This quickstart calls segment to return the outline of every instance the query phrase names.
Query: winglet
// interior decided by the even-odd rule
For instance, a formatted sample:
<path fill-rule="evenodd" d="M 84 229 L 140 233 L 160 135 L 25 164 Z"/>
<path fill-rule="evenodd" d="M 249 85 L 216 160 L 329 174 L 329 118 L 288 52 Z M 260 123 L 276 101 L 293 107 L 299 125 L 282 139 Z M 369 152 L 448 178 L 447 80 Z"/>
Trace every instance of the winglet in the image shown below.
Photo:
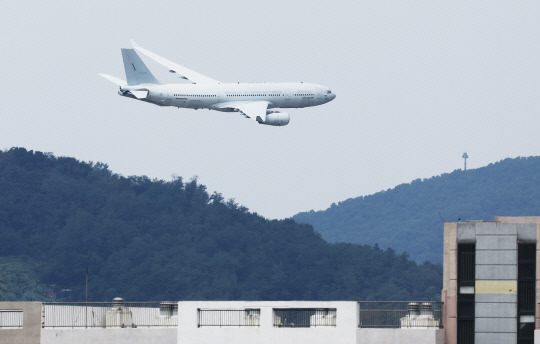
<path fill-rule="evenodd" d="M 131 40 L 131 44 L 132 43 L 135 50 L 160 64 L 166 67 L 171 73 L 175 73 L 184 79 L 190 80 L 194 83 L 203 84 L 219 84 L 220 82 L 216 80 L 196 72 L 185 67 L 177 64 L 150 51 L 146 49 L 139 46 L 135 41 Z"/>

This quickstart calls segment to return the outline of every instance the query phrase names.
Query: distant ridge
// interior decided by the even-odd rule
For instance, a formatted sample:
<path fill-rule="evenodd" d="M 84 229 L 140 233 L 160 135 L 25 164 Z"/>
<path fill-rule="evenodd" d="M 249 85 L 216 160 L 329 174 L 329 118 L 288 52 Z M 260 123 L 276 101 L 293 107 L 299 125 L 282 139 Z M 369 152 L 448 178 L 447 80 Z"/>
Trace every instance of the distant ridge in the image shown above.
<path fill-rule="evenodd" d="M 427 179 L 417 179 L 408 184 L 401 184 L 394 188 L 367 196 L 349 199 L 338 203 L 323 211 L 302 212 L 292 217 L 299 222 L 311 224 L 329 242 L 346 242 L 368 244 L 378 243 L 383 248 L 390 247 L 400 252 L 407 251 L 414 260 L 421 261 L 442 262 L 443 228 L 443 219 L 448 222 L 477 219 L 484 220 L 493 220 L 495 216 L 540 216 L 540 157 L 508 158 L 481 168 L 464 171 L 460 170 Z"/>

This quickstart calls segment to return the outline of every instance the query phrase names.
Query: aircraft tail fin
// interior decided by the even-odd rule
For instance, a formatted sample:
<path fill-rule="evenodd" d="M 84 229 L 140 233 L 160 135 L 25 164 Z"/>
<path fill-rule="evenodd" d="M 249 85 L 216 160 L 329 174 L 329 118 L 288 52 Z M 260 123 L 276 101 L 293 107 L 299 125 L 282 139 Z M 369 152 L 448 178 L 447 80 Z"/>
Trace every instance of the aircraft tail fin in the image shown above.
<path fill-rule="evenodd" d="M 161 84 L 153 75 L 137 54 L 134 49 L 121 49 L 126 77 L 128 85 L 153 84 Z"/>

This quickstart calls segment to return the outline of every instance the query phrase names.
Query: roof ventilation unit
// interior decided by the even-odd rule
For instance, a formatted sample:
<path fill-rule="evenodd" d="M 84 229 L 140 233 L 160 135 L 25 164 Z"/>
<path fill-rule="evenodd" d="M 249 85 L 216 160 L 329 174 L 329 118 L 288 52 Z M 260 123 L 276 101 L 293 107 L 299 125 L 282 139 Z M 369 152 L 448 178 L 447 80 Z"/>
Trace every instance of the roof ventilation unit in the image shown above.
<path fill-rule="evenodd" d="M 124 298 L 117 297 L 113 299 L 111 310 L 110 308 L 106 314 L 106 327 L 118 327 L 123 328 L 128 327 L 132 327 L 133 323 L 132 322 L 132 312 L 125 307 Z"/>
<path fill-rule="evenodd" d="M 420 304 L 416 302 L 408 303 L 407 310 L 408 314 L 400 319 L 401 327 L 402 328 L 424 329 L 429 328 L 439 328 L 440 323 L 439 319 L 434 318 L 433 313 L 433 304 L 429 302 L 425 302 Z"/>

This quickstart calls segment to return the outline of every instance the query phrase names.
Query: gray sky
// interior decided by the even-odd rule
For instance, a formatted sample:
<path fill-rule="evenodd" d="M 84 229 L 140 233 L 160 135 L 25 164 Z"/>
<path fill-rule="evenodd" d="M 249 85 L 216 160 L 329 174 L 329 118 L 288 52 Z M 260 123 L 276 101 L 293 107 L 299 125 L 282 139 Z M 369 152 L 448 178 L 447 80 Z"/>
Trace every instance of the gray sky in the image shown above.
<path fill-rule="evenodd" d="M 173 174 L 189 179 L 194 176 L 211 191 L 216 190 L 266 217 L 280 218 L 311 209 L 319 210 L 347 198 L 370 194 L 418 178 L 424 178 L 462 168 L 461 153 L 468 151 L 470 169 L 509 157 L 539 155 L 538 129 L 540 124 L 540 3 L 536 1 L 294 1 L 135 1 L 4 1 L 0 2 L 1 62 L 2 67 L 0 149 L 16 146 L 108 164 L 113 171 L 125 175 L 142 175 L 169 180 Z M 337 94 L 335 101 L 318 107 L 290 110 L 291 122 L 285 127 L 261 126 L 239 115 L 201 110 L 162 108 L 118 96 L 116 86 L 97 75 L 100 71 L 124 78 L 120 47 L 129 47 L 130 37 L 149 50 L 223 82 L 302 81 L 323 84 Z M 176 81 L 162 66 L 147 63 L 161 81 Z"/>

